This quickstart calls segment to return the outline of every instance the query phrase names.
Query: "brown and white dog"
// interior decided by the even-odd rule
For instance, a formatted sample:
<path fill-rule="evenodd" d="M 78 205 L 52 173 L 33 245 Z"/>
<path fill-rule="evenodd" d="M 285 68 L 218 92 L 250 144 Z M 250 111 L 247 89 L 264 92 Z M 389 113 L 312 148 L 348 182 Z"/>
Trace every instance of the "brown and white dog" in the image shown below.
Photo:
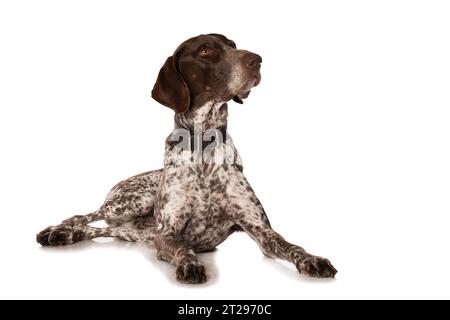
<path fill-rule="evenodd" d="M 244 175 L 240 159 L 226 130 L 228 110 L 227 101 L 232 99 L 240 104 L 248 95 L 251 88 L 259 84 L 261 57 L 248 51 L 237 49 L 234 42 L 219 34 L 209 34 L 195 37 L 183 42 L 166 61 L 160 71 L 152 92 L 152 98 L 175 111 L 175 129 L 166 141 L 164 168 L 140 174 L 118 183 L 108 194 L 104 203 L 97 211 L 83 216 L 74 216 L 55 226 L 48 227 L 37 235 L 37 242 L 44 246 L 55 246 L 68 245 L 78 241 L 100 237 L 114 237 L 129 241 L 142 241 L 154 243 L 158 257 L 176 266 L 176 277 L 179 281 L 189 283 L 203 283 L 207 280 L 206 270 L 198 260 L 196 253 L 214 249 L 235 231 L 243 231 L 256 241 L 265 255 L 284 259 L 293 263 L 299 272 L 315 277 L 334 277 L 337 271 L 328 260 L 308 253 L 302 248 L 288 242 L 272 229 L 262 206 Z M 103 219 L 108 224 L 108 228 L 95 228 L 88 224 Z"/>

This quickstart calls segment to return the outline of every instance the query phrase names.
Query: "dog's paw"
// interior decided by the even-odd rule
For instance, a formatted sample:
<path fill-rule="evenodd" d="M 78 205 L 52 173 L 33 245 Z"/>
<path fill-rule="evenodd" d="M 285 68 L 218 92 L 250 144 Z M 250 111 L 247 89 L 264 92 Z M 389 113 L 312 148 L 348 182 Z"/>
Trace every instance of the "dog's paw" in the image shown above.
<path fill-rule="evenodd" d="M 40 245 L 45 246 L 50 246 L 49 241 L 49 237 L 50 233 L 54 230 L 55 227 L 47 227 L 47 228 L 43 230 L 36 235 L 36 240 Z"/>
<path fill-rule="evenodd" d="M 185 283 L 194 284 L 204 283 L 207 279 L 205 267 L 198 263 L 190 262 L 185 264 L 178 266 L 176 270 L 176 279 L 181 282 Z"/>
<path fill-rule="evenodd" d="M 296 264 L 297 270 L 301 273 L 312 277 L 323 278 L 334 278 L 337 272 L 337 271 L 333 266 L 328 259 L 323 258 L 315 256 L 311 256 L 297 262 Z"/>
<path fill-rule="evenodd" d="M 62 224 L 55 227 L 49 227 L 38 233 L 36 237 L 36 241 L 43 246 L 62 246 L 71 244 L 76 241 L 81 240 L 82 236 L 79 232 L 74 231 L 73 227 L 67 224 Z"/>

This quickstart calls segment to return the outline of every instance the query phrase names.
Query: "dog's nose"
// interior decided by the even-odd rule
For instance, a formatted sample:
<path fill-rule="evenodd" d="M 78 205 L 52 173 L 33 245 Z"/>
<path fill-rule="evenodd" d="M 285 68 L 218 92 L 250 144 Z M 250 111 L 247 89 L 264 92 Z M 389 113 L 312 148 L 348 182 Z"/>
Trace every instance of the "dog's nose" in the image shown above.
<path fill-rule="evenodd" d="M 249 52 L 247 53 L 246 62 L 246 66 L 252 69 L 259 69 L 262 62 L 262 57 L 257 54 Z"/>

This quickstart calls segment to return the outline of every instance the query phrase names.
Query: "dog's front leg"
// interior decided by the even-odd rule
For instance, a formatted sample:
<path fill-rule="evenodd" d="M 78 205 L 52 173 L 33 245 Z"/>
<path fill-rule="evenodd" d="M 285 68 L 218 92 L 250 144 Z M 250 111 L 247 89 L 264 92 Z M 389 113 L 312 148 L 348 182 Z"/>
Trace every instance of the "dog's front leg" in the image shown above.
<path fill-rule="evenodd" d="M 302 247 L 292 244 L 287 241 L 279 234 L 268 226 L 257 222 L 244 219 L 239 224 L 244 230 L 251 237 L 257 242 L 264 254 L 270 257 L 283 259 L 292 262 L 300 273 L 314 277 L 325 278 L 334 277 L 337 272 L 328 259 L 313 255 L 305 251 Z"/>
<path fill-rule="evenodd" d="M 199 263 L 198 259 L 193 249 L 185 242 L 167 234 L 158 234 L 155 238 L 155 246 L 157 251 L 157 255 L 159 259 L 167 261 L 176 266 L 176 279 L 181 282 L 194 284 L 206 282 L 207 279 L 205 267 Z"/>
<path fill-rule="evenodd" d="M 205 267 L 200 264 L 194 250 L 188 240 L 182 236 L 182 231 L 186 229 L 187 224 L 192 214 L 192 192 L 189 192 L 190 188 L 189 181 L 180 182 L 178 176 L 180 169 L 174 169 L 168 168 L 163 177 L 156 208 L 157 224 L 158 225 L 154 241 L 158 259 L 166 261 L 176 266 L 176 277 L 178 281 L 186 283 L 202 283 L 207 280 Z"/>
<path fill-rule="evenodd" d="M 272 229 L 263 208 L 246 179 L 242 176 L 240 180 L 243 183 L 235 183 L 235 187 L 231 198 L 232 206 L 236 210 L 234 213 L 236 221 L 247 234 L 257 242 L 264 254 L 270 257 L 283 259 L 292 262 L 300 273 L 315 277 L 325 278 L 334 277 L 337 272 L 328 259 L 313 255 L 305 251 L 302 247 L 292 244 L 285 240 L 282 236 Z"/>

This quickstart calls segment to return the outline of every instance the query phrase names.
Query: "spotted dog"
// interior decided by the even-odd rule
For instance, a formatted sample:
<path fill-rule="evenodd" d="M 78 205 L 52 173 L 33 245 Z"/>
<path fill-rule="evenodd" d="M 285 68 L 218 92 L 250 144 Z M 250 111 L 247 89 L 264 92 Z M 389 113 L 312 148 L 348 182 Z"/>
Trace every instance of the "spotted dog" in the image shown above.
<path fill-rule="evenodd" d="M 228 101 L 232 100 L 240 104 L 260 81 L 260 68 L 262 60 L 260 56 L 245 50 L 237 49 L 234 42 L 219 34 L 209 34 L 195 37 L 183 42 L 165 62 L 159 73 L 151 96 L 160 103 L 174 110 L 175 128 L 166 141 L 164 168 L 143 173 L 118 183 L 108 194 L 104 203 L 97 211 L 86 215 L 69 218 L 58 225 L 46 228 L 37 235 L 37 242 L 44 246 L 60 246 L 98 237 L 115 237 L 124 240 L 150 242 L 155 245 L 158 258 L 169 262 L 175 266 L 177 280 L 187 283 L 204 283 L 207 279 L 207 274 L 204 266 L 198 260 L 197 253 L 212 250 L 236 231 L 244 231 L 257 243 L 265 255 L 291 261 L 300 273 L 315 277 L 334 277 L 337 271 L 328 260 L 308 253 L 301 247 L 288 242 L 272 228 L 261 204 L 243 173 L 241 160 L 227 131 Z M 88 224 L 103 219 L 109 227 L 99 229 Z"/>

